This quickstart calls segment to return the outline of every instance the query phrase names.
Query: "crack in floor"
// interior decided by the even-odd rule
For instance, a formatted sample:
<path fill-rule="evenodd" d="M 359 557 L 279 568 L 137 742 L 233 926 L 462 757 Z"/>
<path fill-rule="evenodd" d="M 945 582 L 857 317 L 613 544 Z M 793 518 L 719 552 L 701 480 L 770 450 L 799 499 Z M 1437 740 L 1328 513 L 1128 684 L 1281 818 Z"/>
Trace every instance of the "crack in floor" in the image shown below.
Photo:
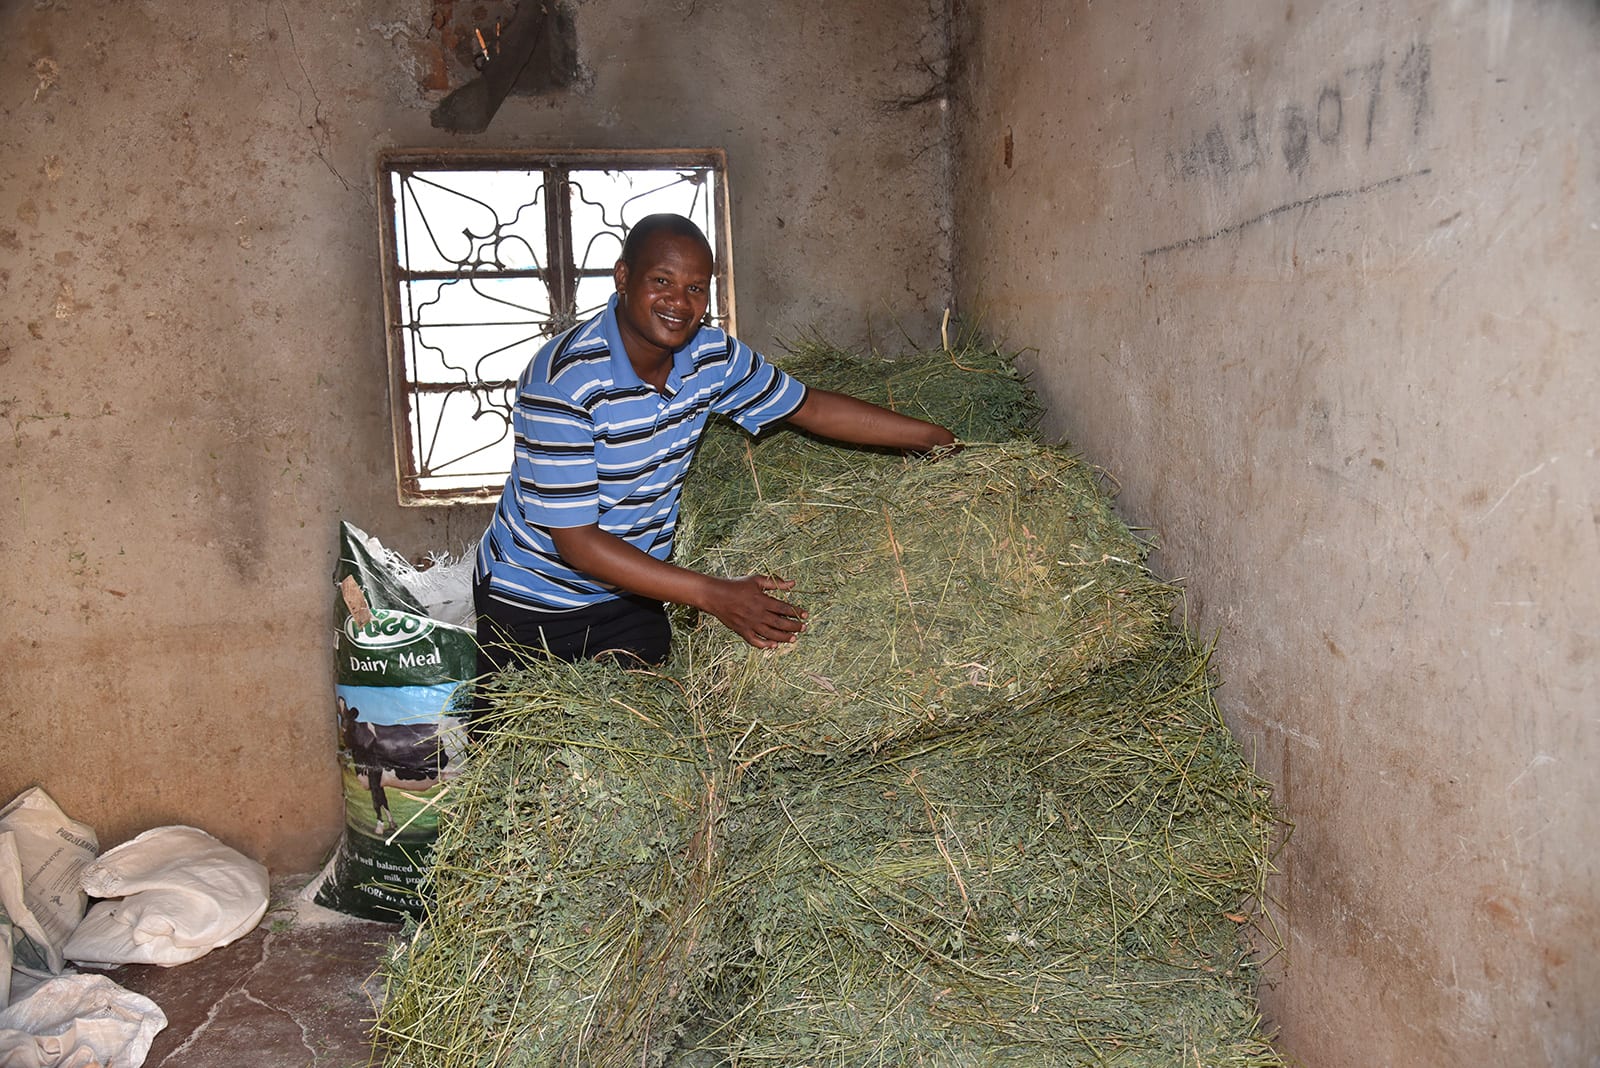
<path fill-rule="evenodd" d="M 286 1017 L 298 1028 L 302 1044 L 311 1058 L 311 1068 L 317 1068 L 320 1058 L 315 1048 L 311 1043 L 310 1031 L 304 1023 L 293 1013 L 288 1010 L 259 998 L 252 994 L 246 989 L 241 989 L 239 993 L 247 1000 L 268 1010 Z"/>
<path fill-rule="evenodd" d="M 269 932 L 268 938 L 264 939 L 256 961 L 248 967 L 242 976 L 214 1000 L 209 1009 L 206 1018 L 176 1047 L 161 1060 L 163 1065 L 185 1053 L 202 1035 L 206 1034 L 231 996 L 236 992 L 243 989 L 251 977 L 268 959 L 268 948 L 271 936 Z"/>

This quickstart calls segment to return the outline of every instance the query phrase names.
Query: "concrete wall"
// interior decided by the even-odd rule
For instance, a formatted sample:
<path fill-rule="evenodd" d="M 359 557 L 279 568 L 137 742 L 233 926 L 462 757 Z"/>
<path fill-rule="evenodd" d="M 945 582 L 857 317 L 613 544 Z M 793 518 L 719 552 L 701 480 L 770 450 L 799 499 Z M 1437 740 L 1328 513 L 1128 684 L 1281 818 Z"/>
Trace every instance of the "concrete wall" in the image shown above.
<path fill-rule="evenodd" d="M 1067 435 L 1121 480 L 1125 514 L 1158 530 L 1162 572 L 1186 578 L 1197 626 L 1219 636 L 1226 711 L 1296 825 L 1275 886 L 1286 949 L 1264 1001 L 1288 1051 L 1308 1066 L 1600 1064 L 1600 816 L 1600 459 L 1600 9 L 1591 3 L 1470 3 L 977 4 L 959 0 L 956 16 L 956 282 L 959 305 L 1016 345 L 1032 345 L 1053 431 Z"/>
<path fill-rule="evenodd" d="M 948 235 L 936 224 L 947 188 L 944 114 L 935 103 L 893 106 L 926 90 L 946 51 L 940 12 L 917 0 L 853 6 L 706 0 L 656 5 L 590 0 L 575 7 L 580 83 L 554 96 L 510 99 L 484 134 L 464 138 L 433 129 L 428 113 L 463 69 L 463 17 L 450 0 L 87 4 L 58 1 L 0 6 L 0 577 L 6 661 L 0 695 L 0 801 L 36 781 L 110 845 L 161 822 L 195 823 L 282 870 L 310 870 L 336 837 L 341 821 L 334 756 L 331 630 L 336 523 L 346 517 L 407 554 L 459 546 L 482 530 L 485 510 L 402 510 L 395 504 L 380 303 L 374 159 L 384 147 L 725 147 L 729 156 L 741 327 L 758 347 L 816 323 L 844 342 L 887 333 L 890 308 L 913 333 L 932 338 L 948 296 Z"/>

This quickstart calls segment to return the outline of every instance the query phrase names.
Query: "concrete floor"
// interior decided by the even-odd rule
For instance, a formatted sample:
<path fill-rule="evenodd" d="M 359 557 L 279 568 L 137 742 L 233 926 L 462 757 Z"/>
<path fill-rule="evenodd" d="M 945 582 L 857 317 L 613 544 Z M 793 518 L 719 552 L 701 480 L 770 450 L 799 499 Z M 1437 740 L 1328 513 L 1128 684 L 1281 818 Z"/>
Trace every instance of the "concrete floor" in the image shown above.
<path fill-rule="evenodd" d="M 295 898 L 304 879 L 275 881 L 273 903 L 255 932 L 189 963 L 169 968 L 129 964 L 104 973 L 121 985 L 152 999 L 168 1017 L 168 1026 L 158 1034 L 144 1063 L 147 1068 L 365 1068 L 371 1060 L 369 1033 L 382 980 L 374 973 L 397 926 L 350 918 Z"/>

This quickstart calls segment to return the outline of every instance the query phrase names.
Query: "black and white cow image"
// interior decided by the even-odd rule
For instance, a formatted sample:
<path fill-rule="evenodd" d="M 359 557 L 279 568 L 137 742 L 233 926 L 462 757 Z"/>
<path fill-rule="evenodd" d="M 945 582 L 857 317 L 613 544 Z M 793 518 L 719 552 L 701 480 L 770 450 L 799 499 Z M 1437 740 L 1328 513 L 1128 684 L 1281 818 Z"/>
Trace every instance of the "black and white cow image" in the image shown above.
<path fill-rule="evenodd" d="M 366 780 L 376 816 L 375 833 L 381 835 L 395 826 L 384 788 L 384 779 L 387 774 L 397 787 L 420 790 L 434 785 L 441 777 L 450 757 L 441 739 L 439 725 L 431 722 L 412 724 L 377 724 L 359 721 L 359 711 L 340 696 L 337 700 L 341 737 L 358 775 Z"/>

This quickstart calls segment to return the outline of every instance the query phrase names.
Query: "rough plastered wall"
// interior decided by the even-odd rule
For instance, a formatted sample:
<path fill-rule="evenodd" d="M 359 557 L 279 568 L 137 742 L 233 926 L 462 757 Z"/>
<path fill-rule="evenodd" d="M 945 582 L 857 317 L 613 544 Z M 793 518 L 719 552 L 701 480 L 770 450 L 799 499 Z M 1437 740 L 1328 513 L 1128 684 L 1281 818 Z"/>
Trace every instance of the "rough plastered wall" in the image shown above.
<path fill-rule="evenodd" d="M 1600 460 L 1600 7 L 1578 2 L 976 4 L 960 0 L 952 32 L 961 62 L 956 111 L 956 287 L 960 306 L 1017 346 L 1031 346 L 1051 426 L 1118 477 L 1125 515 L 1156 529 L 1160 571 L 1185 578 L 1197 628 L 1218 638 L 1225 710 L 1296 825 L 1274 885 L 1285 954 L 1272 962 L 1264 1003 L 1286 1050 L 1310 1068 L 1358 1065 L 1587 1065 L 1600 1063 L 1600 774 Z"/>
<path fill-rule="evenodd" d="M 644 4 L 589 0 L 573 8 L 581 77 L 570 90 L 508 100 L 484 134 L 462 137 L 433 128 L 428 116 L 463 66 L 459 34 L 476 9 L 444 0 L 228 3 L 34 1 L 0 5 L 0 597 L 6 667 L 0 693 L 0 802 L 36 781 L 110 845 L 153 825 L 199 825 L 283 871 L 316 866 L 342 825 L 334 752 L 331 578 L 338 520 L 346 517 L 407 554 L 463 546 L 487 521 L 484 509 L 402 509 L 395 504 L 379 283 L 375 157 L 385 147 L 725 147 L 730 165 L 739 307 L 744 334 L 757 346 L 815 323 L 845 341 L 884 331 L 891 314 L 927 338 L 948 299 L 948 236 L 936 223 L 946 186 L 943 113 L 934 99 L 919 103 L 945 53 L 943 13 L 920 0 L 840 6 L 739 0 Z"/>

